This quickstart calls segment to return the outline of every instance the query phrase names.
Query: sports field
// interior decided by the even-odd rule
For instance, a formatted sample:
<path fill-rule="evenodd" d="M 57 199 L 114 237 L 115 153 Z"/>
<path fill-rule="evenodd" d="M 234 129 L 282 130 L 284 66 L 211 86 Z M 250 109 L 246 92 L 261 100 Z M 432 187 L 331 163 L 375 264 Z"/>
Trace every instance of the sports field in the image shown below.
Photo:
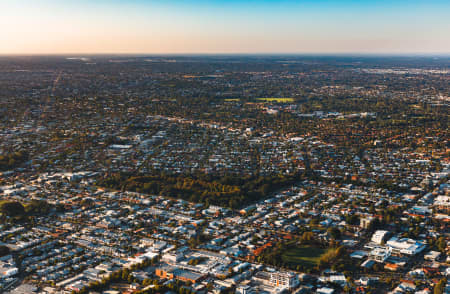
<path fill-rule="evenodd" d="M 295 100 L 292 98 L 257 98 L 257 100 L 259 100 L 267 102 L 277 102 L 281 103 L 292 102 Z"/>
<path fill-rule="evenodd" d="M 323 254 L 327 252 L 327 249 L 320 248 L 309 246 L 303 246 L 301 247 L 293 248 L 288 250 L 282 254 L 282 260 L 285 262 L 295 266 L 300 265 L 311 268 L 316 266 L 319 262 L 320 258 Z"/>

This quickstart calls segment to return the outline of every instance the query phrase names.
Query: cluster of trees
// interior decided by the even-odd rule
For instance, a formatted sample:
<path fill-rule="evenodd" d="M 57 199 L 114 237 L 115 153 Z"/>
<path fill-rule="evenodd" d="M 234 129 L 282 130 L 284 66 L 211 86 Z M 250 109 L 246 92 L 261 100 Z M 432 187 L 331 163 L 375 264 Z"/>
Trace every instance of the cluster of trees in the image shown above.
<path fill-rule="evenodd" d="M 54 207 L 48 203 L 44 200 L 32 200 L 24 205 L 18 201 L 0 201 L 0 212 L 3 220 L 5 216 L 10 217 L 23 220 L 27 217 L 32 216 L 38 216 L 47 215 Z"/>
<path fill-rule="evenodd" d="M 207 260 L 207 258 L 203 257 L 199 257 L 197 258 L 193 258 L 190 260 L 189 260 L 188 264 L 194 266 L 195 266 Z"/>
<path fill-rule="evenodd" d="M 20 202 L 16 201 L 4 201 L 0 203 L 0 212 L 4 215 L 12 217 L 21 216 L 25 215 L 25 209 L 23 205 Z"/>
<path fill-rule="evenodd" d="M 300 180 L 301 175 L 276 175 L 263 177 L 257 176 L 247 176 L 229 175 L 222 177 L 215 175 L 200 173 L 185 175 L 170 174 L 170 175 L 155 171 L 148 175 L 138 175 L 119 173 L 114 174 L 101 179 L 97 183 L 97 185 L 108 188 L 139 192 L 144 193 L 169 196 L 183 199 L 188 201 L 205 203 L 207 205 L 218 205 L 234 209 L 261 199 L 265 197 L 269 194 L 289 185 L 291 185 Z"/>
<path fill-rule="evenodd" d="M 188 245 L 192 248 L 196 248 L 198 245 L 202 244 L 210 239 L 211 238 L 202 233 L 199 233 L 189 239 L 188 241 Z"/>
<path fill-rule="evenodd" d="M 430 247 L 436 250 L 440 251 L 440 252 L 445 254 L 446 253 L 447 243 L 444 237 L 440 237 L 436 239 L 430 239 L 429 242 Z"/>
<path fill-rule="evenodd" d="M 345 218 L 347 224 L 352 225 L 359 225 L 360 223 L 360 218 L 359 216 L 355 214 L 350 214 L 352 215 L 347 215 Z"/>
<path fill-rule="evenodd" d="M 28 215 L 47 215 L 52 209 L 54 207 L 44 200 L 32 200 L 32 201 L 26 204 L 25 207 L 25 213 Z"/>
<path fill-rule="evenodd" d="M 347 254 L 346 250 L 344 246 L 338 246 L 340 247 L 332 248 L 328 249 L 327 252 L 320 257 L 318 267 L 321 269 L 329 267 L 333 267 L 336 268 L 336 264 L 337 266 L 339 262 L 342 262 L 343 256 L 344 258 Z"/>
<path fill-rule="evenodd" d="M 281 267 L 288 268 L 301 271 L 307 271 L 311 269 L 302 266 L 296 263 L 286 262 L 282 257 L 283 253 L 293 248 L 297 245 L 294 243 L 283 243 L 279 242 L 275 246 L 266 248 L 258 257 L 256 261 L 266 264 L 272 265 L 277 267 Z"/>
<path fill-rule="evenodd" d="M 327 232 L 331 237 L 332 238 L 336 240 L 340 239 L 341 237 L 341 231 L 336 227 L 331 227 L 327 229 Z"/>
<path fill-rule="evenodd" d="M 26 152 L 18 151 L 20 152 L 15 152 L 5 155 L 0 155 L 0 171 L 3 171 L 13 169 L 24 162 L 28 159 L 28 155 Z"/>
<path fill-rule="evenodd" d="M 8 247 L 3 245 L 0 245 L 0 257 L 7 255 L 11 252 L 10 251 Z"/>

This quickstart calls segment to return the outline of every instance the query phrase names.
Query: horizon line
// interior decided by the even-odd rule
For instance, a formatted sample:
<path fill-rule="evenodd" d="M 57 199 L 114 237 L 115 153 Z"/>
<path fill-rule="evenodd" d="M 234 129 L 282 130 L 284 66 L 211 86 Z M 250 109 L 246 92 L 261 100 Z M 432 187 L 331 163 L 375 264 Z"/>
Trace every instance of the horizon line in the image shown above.
<path fill-rule="evenodd" d="M 0 53 L 0 56 L 5 57 L 27 57 L 59 56 L 63 57 L 68 56 L 131 56 L 135 57 L 144 56 L 387 56 L 410 57 L 450 57 L 450 52 L 370 52 L 354 52 L 348 51 L 350 52 L 236 52 L 228 53 L 224 52 L 204 53 L 205 52 L 177 53 L 170 52 L 164 53 L 140 52 L 133 53 L 113 52 L 109 53 L 93 52 L 95 53 L 84 52 L 76 53 L 72 52 L 54 53 Z"/>

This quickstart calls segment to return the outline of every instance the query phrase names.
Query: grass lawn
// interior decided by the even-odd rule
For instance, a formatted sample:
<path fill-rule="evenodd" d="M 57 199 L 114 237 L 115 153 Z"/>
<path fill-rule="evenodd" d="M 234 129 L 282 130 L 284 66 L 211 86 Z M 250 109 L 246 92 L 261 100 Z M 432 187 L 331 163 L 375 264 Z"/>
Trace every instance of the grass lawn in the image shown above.
<path fill-rule="evenodd" d="M 291 264 L 295 266 L 300 265 L 311 268 L 317 265 L 321 256 L 328 251 L 326 249 L 309 246 L 300 246 L 302 247 L 293 248 L 288 250 L 282 254 L 282 260 L 287 263 Z"/>
<path fill-rule="evenodd" d="M 292 98 L 257 98 L 257 100 L 259 100 L 267 102 L 279 102 L 281 103 L 292 102 L 295 100 Z"/>

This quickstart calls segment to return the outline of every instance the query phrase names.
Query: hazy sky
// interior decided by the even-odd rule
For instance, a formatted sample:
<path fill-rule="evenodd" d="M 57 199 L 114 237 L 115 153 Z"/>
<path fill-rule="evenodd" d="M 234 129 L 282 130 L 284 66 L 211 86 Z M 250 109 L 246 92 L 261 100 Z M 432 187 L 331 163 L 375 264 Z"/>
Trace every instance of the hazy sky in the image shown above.
<path fill-rule="evenodd" d="M 262 0 L 106 0 L 0 0 L 0 54 L 101 53 L 312 53 L 450 53 L 450 0 L 392 0 L 388 1 L 344 0 L 284 0 L 278 1 Z"/>

